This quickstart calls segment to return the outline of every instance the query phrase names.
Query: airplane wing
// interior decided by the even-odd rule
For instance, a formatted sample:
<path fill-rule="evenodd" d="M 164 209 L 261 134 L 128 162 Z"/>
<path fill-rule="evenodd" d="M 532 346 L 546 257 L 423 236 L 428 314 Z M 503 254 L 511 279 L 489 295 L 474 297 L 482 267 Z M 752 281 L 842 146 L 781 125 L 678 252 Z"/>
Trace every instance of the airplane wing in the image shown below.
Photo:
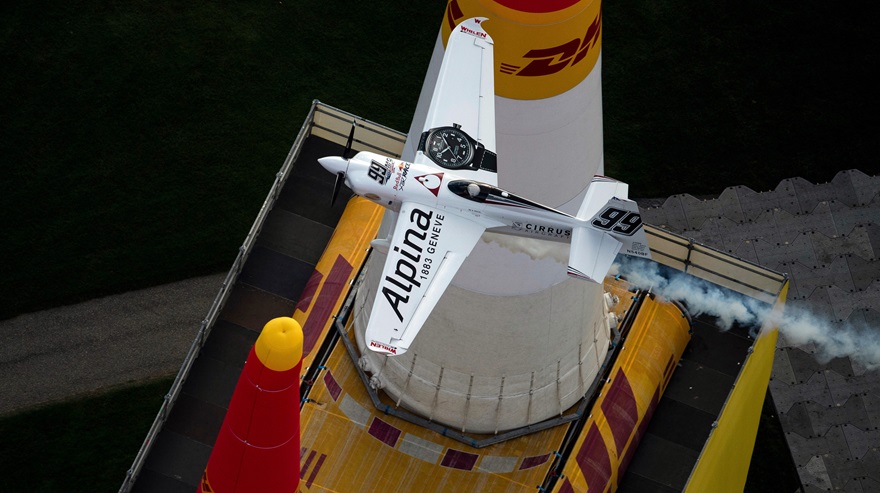
<path fill-rule="evenodd" d="M 485 227 L 474 220 L 450 214 L 445 210 L 410 202 L 403 202 L 388 248 L 387 258 L 385 263 L 365 335 L 367 346 L 373 351 L 399 355 L 407 350 L 461 265 L 483 233 Z"/>
<path fill-rule="evenodd" d="M 494 96 L 494 65 L 493 40 L 481 27 L 486 18 L 471 18 L 460 23 L 450 34 L 421 137 L 414 161 L 421 164 L 428 164 L 447 169 L 453 169 L 473 179 L 497 186 L 496 144 Z"/>

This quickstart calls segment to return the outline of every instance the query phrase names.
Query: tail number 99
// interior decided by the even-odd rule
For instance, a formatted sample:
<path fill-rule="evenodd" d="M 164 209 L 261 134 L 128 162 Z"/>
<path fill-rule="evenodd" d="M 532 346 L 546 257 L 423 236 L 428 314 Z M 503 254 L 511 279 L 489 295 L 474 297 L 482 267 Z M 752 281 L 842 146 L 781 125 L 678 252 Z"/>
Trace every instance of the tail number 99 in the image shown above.
<path fill-rule="evenodd" d="M 595 228 L 624 235 L 629 236 L 635 233 L 640 227 L 642 223 L 640 216 L 638 213 L 612 207 L 608 207 L 592 218 L 591 223 Z"/>

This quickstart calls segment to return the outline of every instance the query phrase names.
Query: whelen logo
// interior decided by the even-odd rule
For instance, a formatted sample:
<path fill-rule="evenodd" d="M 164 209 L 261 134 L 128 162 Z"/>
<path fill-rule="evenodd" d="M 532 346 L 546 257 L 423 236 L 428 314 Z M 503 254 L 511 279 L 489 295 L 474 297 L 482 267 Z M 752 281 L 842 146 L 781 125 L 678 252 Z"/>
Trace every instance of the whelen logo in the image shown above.
<path fill-rule="evenodd" d="M 551 75 L 561 71 L 567 67 L 575 65 L 582 61 L 599 40 L 601 32 L 601 10 L 582 38 L 577 38 L 561 45 L 548 48 L 533 49 L 524 54 L 523 58 L 533 60 L 523 67 L 506 63 L 500 63 L 500 71 L 505 74 L 530 77 Z"/>
<path fill-rule="evenodd" d="M 474 31 L 462 25 L 460 29 L 463 32 L 470 35 L 481 38 L 486 38 L 486 33 Z"/>
<path fill-rule="evenodd" d="M 397 354 L 397 348 L 371 339 L 370 347 L 374 347 L 392 354 Z"/>

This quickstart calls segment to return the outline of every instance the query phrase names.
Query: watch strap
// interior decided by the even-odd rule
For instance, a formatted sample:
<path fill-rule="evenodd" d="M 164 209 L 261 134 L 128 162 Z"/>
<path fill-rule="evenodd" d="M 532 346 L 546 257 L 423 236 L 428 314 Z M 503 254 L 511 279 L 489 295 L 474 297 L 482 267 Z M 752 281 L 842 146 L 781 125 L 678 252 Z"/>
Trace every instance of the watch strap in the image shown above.
<path fill-rule="evenodd" d="M 487 149 L 481 143 L 477 143 L 476 146 L 474 159 L 471 164 L 472 169 L 479 169 L 497 173 L 497 155 L 493 152 Z"/>

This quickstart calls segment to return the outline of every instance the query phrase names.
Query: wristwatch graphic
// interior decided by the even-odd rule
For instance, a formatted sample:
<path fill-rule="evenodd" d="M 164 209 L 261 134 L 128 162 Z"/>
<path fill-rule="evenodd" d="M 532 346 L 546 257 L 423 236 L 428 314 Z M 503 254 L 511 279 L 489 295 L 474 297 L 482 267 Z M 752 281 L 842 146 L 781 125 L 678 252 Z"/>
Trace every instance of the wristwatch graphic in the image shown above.
<path fill-rule="evenodd" d="M 495 153 L 486 149 L 483 144 L 470 137 L 457 123 L 452 126 L 446 126 L 434 128 L 423 132 L 419 143 L 418 150 L 422 151 L 435 163 L 444 168 L 456 170 L 485 170 L 497 173 L 497 161 Z"/>

